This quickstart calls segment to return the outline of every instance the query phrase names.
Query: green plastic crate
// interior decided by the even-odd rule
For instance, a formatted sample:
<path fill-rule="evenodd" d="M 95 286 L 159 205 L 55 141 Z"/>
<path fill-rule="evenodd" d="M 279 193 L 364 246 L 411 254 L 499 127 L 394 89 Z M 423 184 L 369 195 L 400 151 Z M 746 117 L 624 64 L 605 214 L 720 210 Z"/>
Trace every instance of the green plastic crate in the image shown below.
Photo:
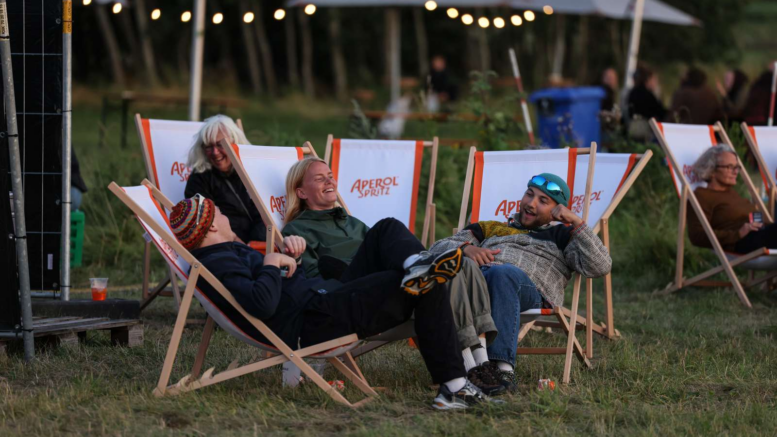
<path fill-rule="evenodd" d="M 85 215 L 81 210 L 71 211 L 70 224 L 71 228 L 70 243 L 70 267 L 79 267 L 82 265 L 83 257 L 83 247 L 85 224 Z"/>

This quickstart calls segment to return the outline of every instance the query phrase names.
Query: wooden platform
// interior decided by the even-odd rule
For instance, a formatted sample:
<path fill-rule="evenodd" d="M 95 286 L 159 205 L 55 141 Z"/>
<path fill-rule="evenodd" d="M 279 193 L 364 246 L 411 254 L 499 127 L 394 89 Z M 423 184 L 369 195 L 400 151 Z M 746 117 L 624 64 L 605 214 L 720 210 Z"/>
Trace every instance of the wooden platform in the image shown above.
<path fill-rule="evenodd" d="M 37 344 L 74 345 L 85 340 L 89 331 L 102 330 L 110 330 L 112 345 L 119 346 L 135 347 L 143 344 L 143 325 L 141 321 L 136 319 L 129 319 L 117 320 L 104 317 L 92 318 L 70 317 L 56 317 L 52 318 L 36 317 L 33 320 L 33 332 Z M 21 333 L 18 338 L 0 338 L 0 354 L 5 354 L 8 343 L 22 340 Z"/>

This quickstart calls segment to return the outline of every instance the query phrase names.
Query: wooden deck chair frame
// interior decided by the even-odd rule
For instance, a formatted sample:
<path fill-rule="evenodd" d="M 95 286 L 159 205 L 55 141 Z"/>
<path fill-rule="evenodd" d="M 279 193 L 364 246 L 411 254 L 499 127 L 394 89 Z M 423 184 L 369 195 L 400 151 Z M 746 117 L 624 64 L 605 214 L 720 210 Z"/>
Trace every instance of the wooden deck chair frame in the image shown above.
<path fill-rule="evenodd" d="M 567 312 L 562 306 L 543 311 L 541 315 L 554 317 L 559 325 L 567 335 L 567 347 L 545 348 L 522 348 L 517 346 L 517 355 L 565 355 L 562 383 L 570 383 L 572 359 L 574 354 L 588 369 L 592 367 L 586 353 L 582 348 L 575 334 L 577 324 L 582 322 L 578 315 L 580 292 L 582 281 L 582 276 L 576 273 L 574 278 L 572 304 L 571 309 Z M 458 227 L 454 232 L 465 227 L 475 167 L 475 155 L 477 151 L 477 147 L 471 147 L 466 174 Z M 589 154 L 588 172 L 586 181 L 585 196 L 583 206 L 583 220 L 587 222 L 595 166 L 597 145 L 593 141 L 590 148 L 577 148 L 577 155 Z M 531 327 L 537 321 L 522 324 L 519 334 L 519 342 Z M 586 338 L 591 339 L 591 324 L 586 324 Z M 586 313 L 591 313 L 589 307 Z"/>
<path fill-rule="evenodd" d="M 338 358 L 350 361 L 352 366 L 356 366 L 348 352 L 352 347 L 356 347 L 360 342 L 356 333 L 294 351 L 260 320 L 247 313 L 218 279 L 172 236 L 169 231 L 164 229 L 144 210 L 132 200 L 120 186 L 114 182 L 108 187 L 133 213 L 154 230 L 165 242 L 191 265 L 191 269 L 158 383 L 153 393 L 157 396 L 175 395 L 212 385 L 290 361 L 299 367 L 302 373 L 336 402 L 351 407 L 358 407 L 378 395 L 370 386 L 359 372 L 355 373 Z M 214 368 L 207 369 L 200 378 L 200 374 L 215 325 L 214 319 L 209 316 L 205 326 L 191 374 L 185 376 L 176 384 L 168 385 L 179 346 L 196 287 L 199 277 L 206 281 L 271 343 L 270 350 L 277 355 L 241 366 L 234 360 L 225 371 L 214 374 Z M 335 388 L 331 386 L 313 369 L 302 359 L 306 357 L 314 357 L 325 358 L 350 381 L 365 394 L 366 398 L 356 403 L 351 403 Z M 166 208 L 172 207 L 172 203 L 152 184 L 148 184 L 153 196 Z M 326 353 L 334 349 L 338 350 L 337 354 Z"/>
<path fill-rule="evenodd" d="M 151 243 L 146 241 L 144 247 L 143 265 L 142 286 L 142 293 L 140 307 L 140 312 L 159 296 L 171 296 L 175 298 L 176 308 L 180 307 L 181 301 L 181 291 L 178 284 L 174 279 L 176 274 L 168 267 L 165 276 L 152 290 L 150 287 L 150 271 Z M 143 117 L 137 112 L 134 118 L 144 160 L 144 165 L 146 170 L 147 178 L 155 187 L 159 188 L 155 173 L 153 170 L 154 166 L 149 151 L 149 147 L 143 125 Z M 241 119 L 237 119 L 236 123 L 242 132 L 244 130 Z M 166 287 L 170 285 L 169 289 Z"/>
<path fill-rule="evenodd" d="M 425 209 L 422 236 L 420 240 L 423 245 L 428 248 L 435 240 L 436 205 L 434 202 L 434 193 L 439 145 L 439 138 L 435 136 L 431 141 L 422 141 L 424 148 L 431 148 L 431 160 L 426 202 L 425 203 Z M 335 139 L 331 133 L 327 138 L 324 161 L 331 166 L 332 149 Z M 338 199 L 350 216 L 350 212 L 338 192 Z"/>
<path fill-rule="evenodd" d="M 751 127 L 744 122 L 741 122 L 741 129 L 744 134 L 746 141 L 751 152 L 755 158 L 764 182 L 768 196 L 768 204 L 767 202 L 768 211 L 773 212 L 775 211 L 775 204 L 777 200 L 777 182 L 775 179 L 775 174 L 770 171 L 761 152 L 753 131 Z"/>
<path fill-rule="evenodd" d="M 770 256 L 768 249 L 760 249 L 729 259 L 724 251 L 703 211 L 699 202 L 691 188 L 690 184 L 667 142 L 662 129 L 655 119 L 651 119 L 649 123 L 679 181 L 681 193 L 678 224 L 676 270 L 674 281 L 660 294 L 666 294 L 678 291 L 689 286 L 723 287 L 732 286 L 743 306 L 751 309 L 752 305 L 744 289 L 760 284 L 777 276 L 777 272 L 768 273 L 762 277 L 753 279 L 745 283 L 741 282 L 734 271 L 734 267 L 762 256 Z M 721 265 L 688 279 L 683 276 L 685 233 L 688 202 L 700 221 L 703 228 Z M 763 203 L 738 154 L 737 159 L 742 177 L 757 207 L 762 213 L 766 223 L 773 223 L 772 216 Z M 712 128 L 721 138 L 723 143 L 729 145 L 735 150 L 722 124 L 718 121 Z M 706 279 L 724 271 L 728 277 L 729 281 L 711 281 Z"/>

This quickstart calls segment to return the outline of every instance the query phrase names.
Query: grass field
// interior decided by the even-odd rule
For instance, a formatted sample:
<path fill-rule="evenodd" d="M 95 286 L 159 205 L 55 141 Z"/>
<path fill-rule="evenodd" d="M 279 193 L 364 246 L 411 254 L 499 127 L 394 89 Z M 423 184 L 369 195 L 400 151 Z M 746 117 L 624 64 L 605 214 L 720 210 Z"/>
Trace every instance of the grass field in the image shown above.
<path fill-rule="evenodd" d="M 403 344 L 392 345 L 361 359 L 362 370 L 372 385 L 388 388 L 379 400 L 355 411 L 336 405 L 314 388 L 281 389 L 279 368 L 178 397 L 161 399 L 152 397 L 176 314 L 171 300 L 160 299 L 144 312 L 145 342 L 141 348 L 112 348 L 107 334 L 93 334 L 78 347 L 40 350 L 34 363 L 25 366 L 17 349 L 0 362 L 0 436 L 44 435 L 316 435 L 320 434 L 377 435 L 777 435 L 777 299 L 756 289 L 749 293 L 754 309 L 745 310 L 731 291 L 694 289 L 671 297 L 655 297 L 651 292 L 670 281 L 674 266 L 677 202 L 659 151 L 613 218 L 611 234 L 614 260 L 615 325 L 624 336 L 619 342 L 596 339 L 592 371 L 573 364 L 572 383 L 551 392 L 535 390 L 538 378 L 561 379 L 563 357 L 521 357 L 517 370 L 523 388 L 500 406 L 452 413 L 437 413 L 429 407 L 434 391 L 418 352 Z M 85 266 L 73 272 L 74 287 L 85 287 L 90 275 L 110 276 L 109 289 L 127 285 L 126 291 L 109 291 L 113 297 L 138 298 L 142 249 L 141 231 L 127 209 L 105 189 L 111 180 L 123 185 L 139 183 L 145 173 L 134 129 L 130 129 L 128 147 L 122 151 L 119 141 L 119 120 L 113 115 L 105 127 L 108 140 L 103 148 L 98 147 L 99 107 L 81 103 L 74 114 L 74 141 L 89 189 L 84 202 L 86 217 Z M 252 143 L 291 145 L 309 139 L 322 155 L 326 134 L 347 135 L 347 107 L 311 106 L 292 100 L 270 106 L 257 103 L 231 115 L 242 118 Z M 467 149 L 442 150 L 437 186 L 438 238 L 448 234 L 458 214 Z M 217 330 L 205 365 L 223 369 L 236 357 L 244 363 L 256 357 L 256 352 Z M 172 380 L 183 377 L 192 364 L 201 327 L 188 327 Z M 476 136 L 472 126 L 434 126 L 409 125 L 410 135 Z M 689 276 L 714 264 L 711 254 L 691 248 L 685 262 Z M 533 332 L 525 339 L 526 345 L 563 345 L 566 340 L 557 334 Z M 141 108 L 145 117 L 184 118 L 184 109 Z M 601 281 L 595 281 L 595 319 L 601 319 Z M 631 151 L 642 151 L 646 146 L 633 145 Z M 73 298 L 88 298 L 76 290 Z"/>

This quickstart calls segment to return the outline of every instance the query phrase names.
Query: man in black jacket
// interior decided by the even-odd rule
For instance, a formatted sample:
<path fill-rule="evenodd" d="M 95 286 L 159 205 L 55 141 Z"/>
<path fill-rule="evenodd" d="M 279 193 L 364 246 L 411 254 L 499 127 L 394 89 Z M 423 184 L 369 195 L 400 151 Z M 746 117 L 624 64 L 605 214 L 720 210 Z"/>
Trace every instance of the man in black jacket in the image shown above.
<path fill-rule="evenodd" d="M 434 382 L 440 384 L 440 391 L 433 404 L 436 409 L 466 408 L 475 403 L 490 400 L 480 389 L 467 381 L 453 320 L 448 290 L 440 285 L 455 277 L 461 266 L 461 250 L 457 248 L 435 257 L 423 252 L 423 246 L 406 228 L 397 226 L 393 232 L 368 232 L 348 271 L 349 283 L 319 278 L 307 278 L 295 259 L 305 250 L 305 240 L 294 235 L 284 238 L 285 254 L 271 253 L 265 256 L 236 241 L 228 219 L 209 198 L 197 197 L 179 202 L 171 213 L 170 224 L 178 240 L 212 273 L 217 277 L 246 311 L 261 320 L 287 344 L 293 348 L 304 347 L 353 333 L 365 338 L 387 331 L 415 316 L 415 329 L 419 342 L 419 349 Z M 200 281 L 197 286 L 218 308 L 248 335 L 260 342 L 268 342 L 254 328 L 205 281 Z M 402 291 L 400 285 L 410 280 L 430 284 L 416 296 Z"/>

